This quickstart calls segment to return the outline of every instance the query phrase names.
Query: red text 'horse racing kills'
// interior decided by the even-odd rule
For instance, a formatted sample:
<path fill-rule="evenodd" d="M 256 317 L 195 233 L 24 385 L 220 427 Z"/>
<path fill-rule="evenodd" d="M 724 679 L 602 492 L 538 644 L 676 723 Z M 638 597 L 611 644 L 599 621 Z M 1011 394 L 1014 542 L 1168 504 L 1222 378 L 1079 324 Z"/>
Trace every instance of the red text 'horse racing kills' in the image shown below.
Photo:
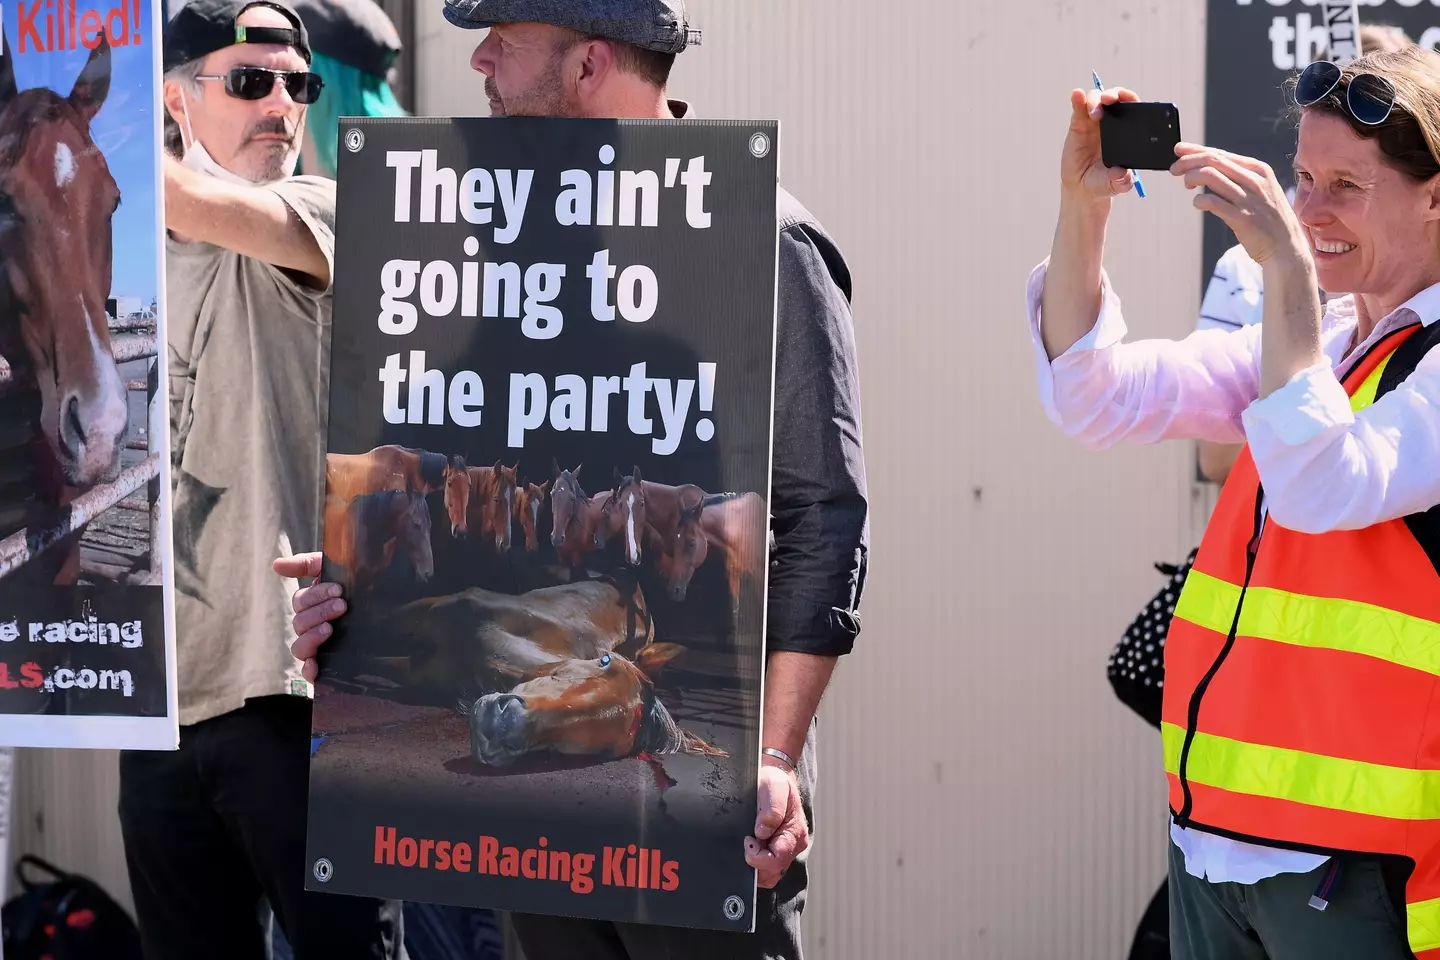
<path fill-rule="evenodd" d="M 33 447 L 37 468 L 32 493 L 41 504 L 51 508 L 67 504 L 95 484 L 115 480 L 127 431 L 126 389 L 114 360 L 106 311 L 112 276 L 111 220 L 121 196 L 104 156 L 91 138 L 90 125 L 110 92 L 111 48 L 103 38 L 91 53 L 66 97 L 44 87 L 17 91 L 12 56 L 0 56 L 0 391 L 5 429 L 19 427 L 18 418 L 29 419 L 39 437 Z M 62 585 L 76 582 L 80 530 L 70 536 L 68 551 L 54 550 L 43 567 L 32 565 L 26 575 Z M 38 412 L 24 400 L 38 395 Z"/>

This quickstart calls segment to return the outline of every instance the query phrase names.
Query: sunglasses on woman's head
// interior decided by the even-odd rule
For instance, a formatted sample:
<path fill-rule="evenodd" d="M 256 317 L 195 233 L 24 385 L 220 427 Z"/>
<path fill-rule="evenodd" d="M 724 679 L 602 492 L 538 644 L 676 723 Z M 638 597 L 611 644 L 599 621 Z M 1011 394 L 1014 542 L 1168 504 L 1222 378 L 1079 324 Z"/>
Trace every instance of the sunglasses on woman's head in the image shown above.
<path fill-rule="evenodd" d="M 1359 74 L 1351 78 L 1346 88 L 1344 102 L 1351 115 L 1361 124 L 1373 126 L 1383 123 L 1394 109 L 1396 94 L 1393 86 L 1387 79 L 1371 74 Z M 1321 60 L 1312 63 L 1303 70 L 1298 79 L 1295 94 L 1297 105 L 1307 107 L 1322 100 L 1334 91 L 1343 78 L 1343 69 L 1334 62 Z"/>
<path fill-rule="evenodd" d="M 300 104 L 312 104 L 318 99 L 324 84 L 319 75 L 309 71 L 283 71 L 254 66 L 234 67 L 223 76 L 197 76 L 198 80 L 223 80 L 225 89 L 228 94 L 239 99 L 251 101 L 263 99 L 271 93 L 277 79 L 282 80 L 291 99 Z"/>

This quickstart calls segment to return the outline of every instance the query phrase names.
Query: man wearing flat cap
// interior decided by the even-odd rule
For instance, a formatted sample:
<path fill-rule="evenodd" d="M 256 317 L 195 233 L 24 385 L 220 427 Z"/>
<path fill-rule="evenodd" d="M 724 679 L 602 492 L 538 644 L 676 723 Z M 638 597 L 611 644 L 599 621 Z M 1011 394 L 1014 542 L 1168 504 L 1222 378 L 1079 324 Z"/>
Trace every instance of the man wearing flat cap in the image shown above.
<path fill-rule="evenodd" d="M 782 188 L 778 192 L 779 269 L 775 408 L 766 676 L 757 823 L 737 855 L 756 868 L 760 887 L 753 935 L 517 914 L 511 918 L 528 960 L 722 960 L 801 960 L 800 914 L 807 895 L 807 864 L 815 779 L 816 709 L 839 657 L 849 653 L 859 630 L 858 607 L 867 569 L 868 506 L 862 449 L 858 377 L 849 302 L 852 282 L 843 256 L 815 218 Z M 470 60 L 482 75 L 492 114 L 595 118 L 674 118 L 695 116 L 690 104 L 666 97 L 666 84 L 677 54 L 700 40 L 678 0 L 446 0 L 445 17 L 457 27 L 490 29 Z M 293 650 L 313 679 L 315 651 L 329 634 L 328 621 L 344 612 L 336 584 L 317 583 L 296 593 Z M 276 561 L 276 571 L 291 577 L 319 577 L 320 557 L 314 554 Z"/>
<path fill-rule="evenodd" d="M 163 39 L 168 151 L 164 168 L 173 545 L 180 746 L 176 752 L 131 752 L 121 755 L 120 816 L 135 906 L 147 960 L 262 960 L 267 957 L 261 902 L 267 900 L 298 960 L 403 960 L 400 903 L 304 892 L 311 691 L 289 649 L 292 583 L 275 578 L 269 564 L 277 551 L 317 549 L 323 474 L 335 195 L 333 181 L 292 175 L 301 146 L 305 109 L 322 94 L 303 21 L 281 0 L 192 0 L 169 21 Z"/>

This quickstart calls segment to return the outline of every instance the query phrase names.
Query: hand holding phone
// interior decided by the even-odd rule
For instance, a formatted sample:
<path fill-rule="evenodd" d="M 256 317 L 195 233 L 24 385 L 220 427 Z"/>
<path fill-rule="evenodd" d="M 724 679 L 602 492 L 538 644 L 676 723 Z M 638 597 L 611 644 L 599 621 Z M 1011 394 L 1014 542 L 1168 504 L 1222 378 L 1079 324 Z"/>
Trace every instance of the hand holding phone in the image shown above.
<path fill-rule="evenodd" d="M 1137 170 L 1169 170 L 1176 161 L 1175 146 L 1181 141 L 1179 112 L 1175 105 L 1167 102 L 1124 101 L 1105 105 L 1100 123 L 1102 161 L 1107 167 Z"/>

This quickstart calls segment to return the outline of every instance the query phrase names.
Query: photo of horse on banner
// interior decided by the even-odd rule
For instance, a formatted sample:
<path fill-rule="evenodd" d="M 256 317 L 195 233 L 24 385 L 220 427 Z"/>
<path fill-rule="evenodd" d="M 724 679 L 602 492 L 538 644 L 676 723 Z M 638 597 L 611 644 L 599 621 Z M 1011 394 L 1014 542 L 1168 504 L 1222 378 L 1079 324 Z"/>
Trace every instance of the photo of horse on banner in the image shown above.
<path fill-rule="evenodd" d="M 759 597 L 768 517 L 758 493 L 711 493 L 695 485 L 646 481 L 639 466 L 624 474 L 613 466 L 611 485 L 591 495 L 582 484 L 584 463 L 566 469 L 553 460 L 541 485 L 525 479 L 519 462 L 476 467 L 463 454 L 385 445 L 357 454 L 328 454 L 323 577 L 376 610 L 358 629 L 384 639 L 354 645 L 327 661 L 325 683 L 344 681 L 349 689 L 395 689 L 413 701 L 455 708 L 450 732 L 467 731 L 469 758 L 480 767 L 502 768 L 533 759 L 527 769 L 542 769 L 552 755 L 601 761 L 682 753 L 724 757 L 728 753 L 677 724 L 657 688 L 662 669 L 688 652 L 652 614 L 650 594 L 680 607 L 698 570 L 708 571 L 731 611 L 739 611 L 742 592 Z M 319 712 L 335 701 L 321 694 Z"/>
<path fill-rule="evenodd" d="M 13 56 L 0 57 L 0 282 L 0 443 L 6 465 L 0 490 L 0 577 L 7 581 L 68 586 L 81 582 L 159 583 L 159 514 L 152 483 L 158 477 L 160 452 L 148 450 L 158 390 L 154 312 L 138 311 L 129 316 L 113 316 L 111 220 L 122 199 L 120 187 L 91 135 L 90 123 L 105 104 L 110 87 L 111 50 L 103 35 L 68 91 L 38 87 L 17 91 Z M 93 231 L 55 229 L 53 224 L 69 218 L 104 227 Z"/>

